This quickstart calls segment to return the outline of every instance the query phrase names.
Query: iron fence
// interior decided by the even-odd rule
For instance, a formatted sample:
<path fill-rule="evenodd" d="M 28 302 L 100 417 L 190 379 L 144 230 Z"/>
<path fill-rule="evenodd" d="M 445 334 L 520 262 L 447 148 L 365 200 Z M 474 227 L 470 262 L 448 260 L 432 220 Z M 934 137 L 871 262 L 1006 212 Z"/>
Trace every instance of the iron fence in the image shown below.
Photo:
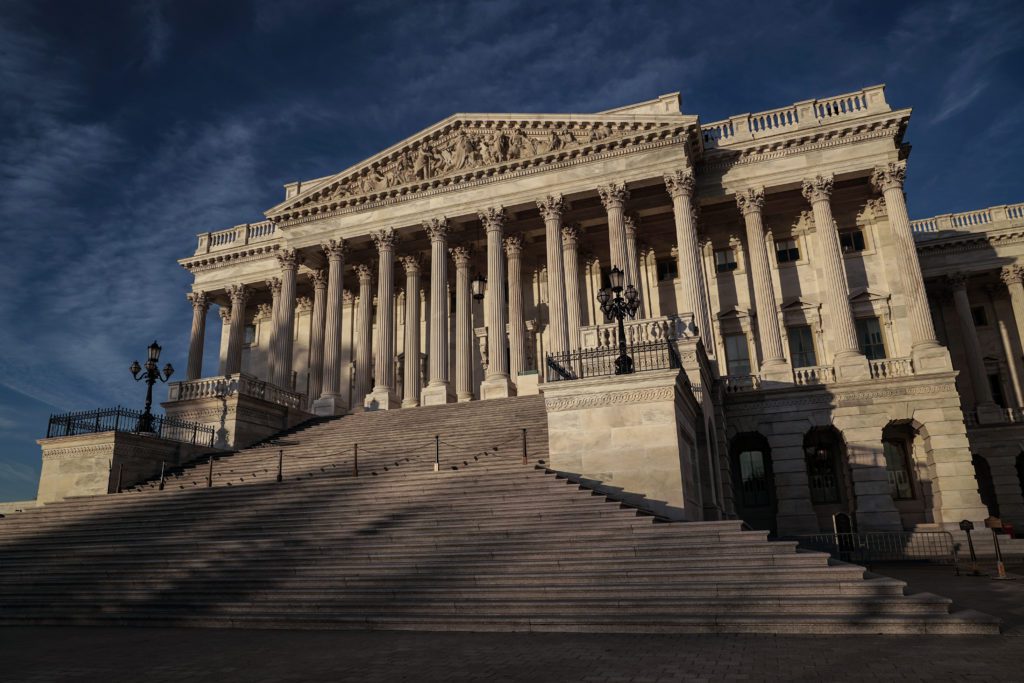
<path fill-rule="evenodd" d="M 215 429 L 209 426 L 159 415 L 152 416 L 149 430 L 139 429 L 146 422 L 142 419 L 143 411 L 119 407 L 50 415 L 47 432 L 47 438 L 61 437 L 110 431 L 132 433 L 151 433 L 161 438 L 186 443 L 208 446 L 213 446 L 215 435 Z"/>
<path fill-rule="evenodd" d="M 600 348 L 602 349 L 585 349 L 562 353 L 547 354 L 546 363 L 546 381 L 551 382 L 617 374 L 616 361 L 620 353 L 618 349 Z M 627 354 L 632 358 L 634 372 L 640 372 L 664 369 L 677 369 L 681 367 L 681 361 L 675 341 L 666 339 L 627 344 Z"/>
<path fill-rule="evenodd" d="M 956 568 L 958 563 L 958 546 L 949 532 L 942 531 L 912 532 L 887 532 L 823 533 L 793 537 L 803 549 L 825 552 L 842 561 L 858 564 L 877 562 L 912 561 L 925 560 L 942 564 L 949 564 Z"/>

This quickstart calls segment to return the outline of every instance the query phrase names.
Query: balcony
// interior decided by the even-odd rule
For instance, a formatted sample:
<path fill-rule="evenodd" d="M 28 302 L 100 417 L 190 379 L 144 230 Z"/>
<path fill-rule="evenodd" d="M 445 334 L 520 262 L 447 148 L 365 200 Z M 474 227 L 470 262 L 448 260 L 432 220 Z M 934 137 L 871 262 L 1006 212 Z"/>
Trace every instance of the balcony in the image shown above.
<path fill-rule="evenodd" d="M 911 357 L 868 360 L 871 379 L 892 379 L 912 376 L 915 374 Z M 837 380 L 834 367 L 827 365 L 793 367 L 793 386 L 812 386 L 834 384 Z M 759 373 L 741 375 L 726 375 L 721 378 L 727 394 L 754 391 L 768 388 L 783 388 L 777 384 L 768 387 Z"/>
<path fill-rule="evenodd" d="M 305 401 L 305 394 L 285 389 L 263 381 L 244 373 L 239 373 L 233 375 L 175 382 L 169 384 L 168 403 L 200 399 L 225 399 L 231 396 L 245 396 L 262 400 L 288 408 L 299 410 L 303 408 Z"/>

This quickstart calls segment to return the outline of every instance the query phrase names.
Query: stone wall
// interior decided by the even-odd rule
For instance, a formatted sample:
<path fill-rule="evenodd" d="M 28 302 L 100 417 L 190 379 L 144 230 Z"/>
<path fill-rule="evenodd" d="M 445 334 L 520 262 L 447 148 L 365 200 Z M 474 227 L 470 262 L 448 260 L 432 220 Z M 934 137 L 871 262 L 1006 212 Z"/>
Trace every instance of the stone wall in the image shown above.
<path fill-rule="evenodd" d="M 313 417 L 310 413 L 237 393 L 221 398 L 214 397 L 169 401 L 161 404 L 168 417 L 202 424 L 216 429 L 214 443 L 218 448 L 243 448 L 260 441 L 278 432 L 295 426 Z"/>

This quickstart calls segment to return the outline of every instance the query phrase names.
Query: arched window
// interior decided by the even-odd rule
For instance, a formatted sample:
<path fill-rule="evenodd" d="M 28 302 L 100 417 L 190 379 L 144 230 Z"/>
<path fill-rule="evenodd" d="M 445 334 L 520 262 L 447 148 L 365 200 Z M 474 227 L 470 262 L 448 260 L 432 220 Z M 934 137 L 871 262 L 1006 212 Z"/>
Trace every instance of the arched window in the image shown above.
<path fill-rule="evenodd" d="M 773 534 L 776 529 L 776 500 L 771 458 L 769 445 L 764 437 L 757 433 L 744 433 L 733 438 L 730 444 L 730 458 L 732 462 L 732 477 L 737 513 L 751 528 L 770 530 Z"/>
<path fill-rule="evenodd" d="M 804 439 L 805 460 L 812 503 L 817 504 L 833 504 L 842 502 L 842 437 L 833 429 L 815 429 L 808 432 Z"/>

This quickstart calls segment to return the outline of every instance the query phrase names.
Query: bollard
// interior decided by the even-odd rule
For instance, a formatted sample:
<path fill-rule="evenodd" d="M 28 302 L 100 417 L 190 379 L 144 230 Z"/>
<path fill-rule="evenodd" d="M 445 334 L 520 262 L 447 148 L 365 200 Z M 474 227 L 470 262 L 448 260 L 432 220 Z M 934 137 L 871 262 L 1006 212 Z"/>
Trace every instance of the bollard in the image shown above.
<path fill-rule="evenodd" d="M 209 459 L 208 466 L 207 483 L 207 487 L 210 488 L 212 487 L 213 465 L 213 456 L 211 455 Z"/>
<path fill-rule="evenodd" d="M 279 456 L 277 473 L 276 477 L 276 481 L 280 484 L 283 480 L 283 449 L 279 449 Z"/>
<path fill-rule="evenodd" d="M 165 461 L 162 461 L 161 466 L 160 478 L 159 483 L 159 490 L 165 490 Z"/>
<path fill-rule="evenodd" d="M 122 483 L 123 467 L 123 463 L 120 463 L 119 465 L 116 486 L 116 493 L 122 493 Z"/>
<path fill-rule="evenodd" d="M 522 427 L 522 465 L 528 465 L 527 440 L 527 429 Z"/>
<path fill-rule="evenodd" d="M 976 554 L 972 539 L 971 532 L 974 528 L 974 524 L 969 520 L 962 520 L 959 525 L 959 528 L 966 533 L 971 560 L 971 569 L 968 575 L 975 576 L 982 576 L 982 574 L 979 570 Z"/>
<path fill-rule="evenodd" d="M 995 580 L 1012 580 L 1013 577 L 1007 576 L 1003 559 L 997 531 L 1002 529 L 1002 523 L 1000 519 L 994 516 L 986 519 L 985 524 L 991 530 L 996 558 L 997 570 L 997 575 L 992 578 Z"/>
<path fill-rule="evenodd" d="M 435 435 L 435 452 L 434 471 L 438 473 L 440 468 L 439 455 L 439 435 Z"/>
<path fill-rule="evenodd" d="M 353 472 L 353 477 L 358 477 L 358 446 L 357 442 L 354 446 Z"/>

